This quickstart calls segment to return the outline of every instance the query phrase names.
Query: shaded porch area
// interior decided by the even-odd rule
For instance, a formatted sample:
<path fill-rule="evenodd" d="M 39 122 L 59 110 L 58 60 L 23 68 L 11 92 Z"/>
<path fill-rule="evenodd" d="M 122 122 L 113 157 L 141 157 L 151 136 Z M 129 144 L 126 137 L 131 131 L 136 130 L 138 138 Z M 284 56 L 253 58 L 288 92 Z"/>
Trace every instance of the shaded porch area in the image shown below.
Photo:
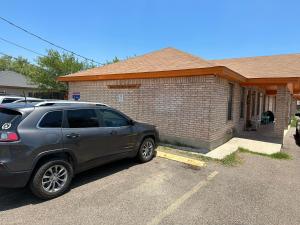
<path fill-rule="evenodd" d="M 245 92 L 241 99 L 244 103 L 243 108 L 240 121 L 240 129 L 235 136 L 254 140 L 273 143 L 283 143 L 284 131 L 288 129 L 288 126 L 292 116 L 297 110 L 297 101 L 296 94 L 300 91 L 298 90 L 299 84 L 299 79 L 294 82 L 292 80 L 272 79 L 253 79 L 251 83 L 249 82 L 242 84 Z"/>
<path fill-rule="evenodd" d="M 280 137 L 274 136 L 275 130 L 275 125 L 274 123 L 270 123 L 268 124 L 263 124 L 258 127 L 257 130 L 244 130 L 239 132 L 236 136 L 241 138 L 245 138 L 247 139 L 261 141 L 266 142 L 282 144 L 282 138 Z"/>

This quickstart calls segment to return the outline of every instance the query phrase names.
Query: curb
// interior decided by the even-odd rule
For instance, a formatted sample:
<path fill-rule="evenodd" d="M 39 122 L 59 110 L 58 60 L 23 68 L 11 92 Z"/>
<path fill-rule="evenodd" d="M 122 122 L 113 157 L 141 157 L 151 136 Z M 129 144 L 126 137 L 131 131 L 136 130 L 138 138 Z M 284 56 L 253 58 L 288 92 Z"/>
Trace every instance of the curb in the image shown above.
<path fill-rule="evenodd" d="M 161 151 L 157 151 L 156 157 L 157 156 L 163 158 L 165 158 L 171 160 L 181 162 L 190 165 L 199 167 L 203 167 L 207 164 L 204 161 L 193 159 L 186 157 L 173 154 L 169 153 L 166 153 Z"/>

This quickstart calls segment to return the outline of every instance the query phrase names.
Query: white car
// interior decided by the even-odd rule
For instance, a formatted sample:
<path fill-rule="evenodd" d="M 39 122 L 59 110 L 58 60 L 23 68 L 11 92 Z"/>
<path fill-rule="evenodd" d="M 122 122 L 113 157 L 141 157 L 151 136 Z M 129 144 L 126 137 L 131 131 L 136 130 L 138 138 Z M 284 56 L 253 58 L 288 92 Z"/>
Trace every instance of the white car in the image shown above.
<path fill-rule="evenodd" d="M 26 97 L 26 100 L 25 98 L 14 101 L 13 103 L 26 103 L 24 102 L 29 103 L 36 103 L 43 102 L 46 100 L 37 98 Z"/>
<path fill-rule="evenodd" d="M 13 102 L 25 100 L 25 97 L 21 96 L 11 95 L 0 95 L 0 104 L 13 103 Z M 26 100 L 38 100 L 38 98 L 36 98 L 26 97 Z"/>
<path fill-rule="evenodd" d="M 25 102 L 25 97 L 23 96 L 5 95 L 1 96 L 0 94 L 0 104 L 14 103 L 19 102 Z M 29 97 L 26 97 L 26 101 L 31 102 L 36 101 L 40 100 L 38 101 L 44 101 L 41 99 Z"/>

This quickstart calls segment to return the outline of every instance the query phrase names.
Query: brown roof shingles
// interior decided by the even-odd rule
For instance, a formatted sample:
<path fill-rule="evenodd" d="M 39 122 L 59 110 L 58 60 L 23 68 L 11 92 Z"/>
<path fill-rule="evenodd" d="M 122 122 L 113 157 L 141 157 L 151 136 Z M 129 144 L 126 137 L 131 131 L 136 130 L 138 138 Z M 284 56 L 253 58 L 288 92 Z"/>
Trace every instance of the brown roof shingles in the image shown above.
<path fill-rule="evenodd" d="M 87 79 L 108 75 L 121 75 L 125 74 L 154 73 L 158 72 L 175 71 L 210 68 L 215 69 L 221 66 L 229 68 L 234 73 L 244 79 L 259 78 L 285 78 L 300 77 L 300 54 L 290 54 L 242 58 L 215 60 L 206 60 L 181 51 L 173 48 L 166 48 L 143 55 L 112 64 L 107 65 L 63 76 L 59 80 L 67 81 L 76 78 L 90 77 Z M 149 74 L 150 79 L 152 75 Z"/>
<path fill-rule="evenodd" d="M 204 68 L 211 67 L 215 66 L 213 62 L 209 62 L 205 60 L 187 53 L 181 51 L 173 48 L 166 48 L 156 51 L 140 56 L 132 58 L 112 64 L 107 65 L 68 75 L 64 77 L 73 76 L 98 75 L 124 74 L 132 73 L 155 72 L 164 71 L 179 70 L 200 68 Z"/>
<path fill-rule="evenodd" d="M 288 54 L 284 55 L 262 56 L 257 57 L 237 58 L 233 59 L 213 60 L 209 61 L 219 65 L 225 66 L 237 72 L 247 78 L 279 78 L 296 77 L 300 77 L 300 54 Z"/>

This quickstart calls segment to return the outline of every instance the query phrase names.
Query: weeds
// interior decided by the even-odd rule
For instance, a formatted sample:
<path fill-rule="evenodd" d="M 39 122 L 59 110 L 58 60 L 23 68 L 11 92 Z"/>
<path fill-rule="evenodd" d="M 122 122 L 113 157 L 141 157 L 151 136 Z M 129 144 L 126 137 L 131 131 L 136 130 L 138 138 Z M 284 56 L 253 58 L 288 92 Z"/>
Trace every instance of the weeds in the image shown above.
<path fill-rule="evenodd" d="M 254 152 L 249 150 L 250 149 L 246 149 L 241 147 L 237 150 L 242 153 L 246 153 L 258 155 L 267 157 L 275 159 L 286 159 L 284 160 L 292 159 L 292 157 L 288 154 L 284 152 L 279 152 L 271 154 L 267 154 Z"/>
<path fill-rule="evenodd" d="M 224 158 L 225 159 L 220 160 L 223 165 L 226 166 L 237 166 L 237 165 L 242 163 L 241 159 L 238 155 L 237 152 L 234 152 L 232 153 Z"/>

